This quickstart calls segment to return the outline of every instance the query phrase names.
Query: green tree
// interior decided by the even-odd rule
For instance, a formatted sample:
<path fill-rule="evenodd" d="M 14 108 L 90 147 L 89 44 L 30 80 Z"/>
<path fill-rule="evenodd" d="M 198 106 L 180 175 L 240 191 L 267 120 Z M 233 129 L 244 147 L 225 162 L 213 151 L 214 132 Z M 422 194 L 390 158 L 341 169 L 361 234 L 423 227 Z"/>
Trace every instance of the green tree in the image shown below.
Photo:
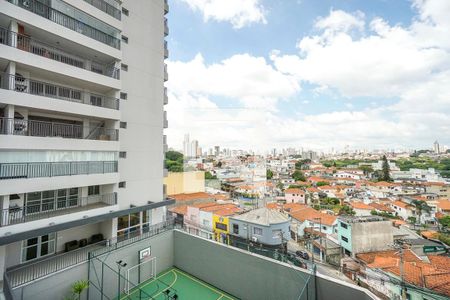
<path fill-rule="evenodd" d="M 78 300 L 80 300 L 82 292 L 89 287 L 89 281 L 87 280 L 79 280 L 74 283 L 71 288 L 72 289 L 72 293 L 77 296 Z"/>
<path fill-rule="evenodd" d="M 274 175 L 272 170 L 268 169 L 266 171 L 266 179 L 270 180 L 271 179 L 273 178 L 273 174 Z"/>
<path fill-rule="evenodd" d="M 299 170 L 295 170 L 293 174 L 292 173 L 292 178 L 296 181 L 306 181 L 306 178 L 303 173 Z"/>
<path fill-rule="evenodd" d="M 344 205 L 344 207 L 343 205 L 339 211 L 339 215 L 348 215 L 352 216 L 356 214 L 352 207 L 348 206 L 349 205 Z"/>
<path fill-rule="evenodd" d="M 373 166 L 367 165 L 362 165 L 358 168 L 363 171 L 365 175 L 368 175 L 374 172 L 373 168 L 371 167 Z"/>
<path fill-rule="evenodd" d="M 276 186 L 278 189 L 283 190 L 284 190 L 284 186 L 282 182 L 278 182 Z"/>
<path fill-rule="evenodd" d="M 321 181 L 317 182 L 316 186 L 318 187 L 323 186 L 329 185 L 329 182 L 325 181 Z"/>
<path fill-rule="evenodd" d="M 217 179 L 217 176 L 216 175 L 212 175 L 209 171 L 206 171 L 205 174 L 205 180 L 210 180 Z"/>
<path fill-rule="evenodd" d="M 382 163 L 382 168 L 381 177 L 378 179 L 381 181 L 392 181 L 391 177 L 390 176 L 390 168 L 389 163 L 386 156 L 384 155 L 383 154 Z"/>
<path fill-rule="evenodd" d="M 450 229 L 450 215 L 448 215 L 443 217 L 439 219 L 438 220 L 439 224 L 441 225 L 444 230 L 446 230 Z"/>
<path fill-rule="evenodd" d="M 429 213 L 431 211 L 431 207 L 424 201 L 414 199 L 411 203 L 415 208 L 417 212 L 418 216 L 418 220 L 420 224 L 421 220 L 422 212 L 424 211 Z"/>
<path fill-rule="evenodd" d="M 165 166 L 166 169 L 171 172 L 183 172 L 184 170 L 184 158 L 182 153 L 175 151 L 167 151 L 166 153 Z"/>

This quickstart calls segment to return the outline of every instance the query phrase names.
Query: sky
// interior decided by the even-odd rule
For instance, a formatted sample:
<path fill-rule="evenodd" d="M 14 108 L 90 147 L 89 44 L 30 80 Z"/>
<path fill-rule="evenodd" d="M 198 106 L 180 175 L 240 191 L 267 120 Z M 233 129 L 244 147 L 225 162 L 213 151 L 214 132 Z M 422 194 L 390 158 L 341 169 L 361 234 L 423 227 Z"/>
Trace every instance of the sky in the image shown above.
<path fill-rule="evenodd" d="M 169 127 L 166 131 L 169 147 L 181 150 L 184 134 L 189 133 L 191 138 L 199 141 L 204 150 L 217 145 L 228 148 L 260 151 L 292 147 L 328 151 L 332 149 L 429 149 L 436 139 L 442 145 L 450 145 L 450 0 L 203 0 L 171 0 L 168 14 L 170 33 L 167 38 L 169 47 L 168 72 L 169 103 L 166 107 L 168 113 Z"/>

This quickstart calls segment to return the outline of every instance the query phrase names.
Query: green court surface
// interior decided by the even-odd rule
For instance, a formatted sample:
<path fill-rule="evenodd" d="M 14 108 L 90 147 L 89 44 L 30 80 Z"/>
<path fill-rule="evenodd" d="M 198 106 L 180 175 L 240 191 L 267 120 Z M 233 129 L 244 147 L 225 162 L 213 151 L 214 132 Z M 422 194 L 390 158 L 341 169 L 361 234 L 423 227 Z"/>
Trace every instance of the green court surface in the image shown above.
<path fill-rule="evenodd" d="M 163 291 L 170 290 L 169 294 L 173 295 L 175 292 L 178 296 L 178 300 L 237 300 L 238 298 L 232 296 L 218 289 L 213 286 L 202 281 L 176 268 L 172 268 L 159 274 L 156 279 L 152 279 L 141 284 L 139 287 L 132 290 L 129 295 L 123 294 L 120 300 L 131 300 L 152 299 L 159 300 L 170 299 Z"/>

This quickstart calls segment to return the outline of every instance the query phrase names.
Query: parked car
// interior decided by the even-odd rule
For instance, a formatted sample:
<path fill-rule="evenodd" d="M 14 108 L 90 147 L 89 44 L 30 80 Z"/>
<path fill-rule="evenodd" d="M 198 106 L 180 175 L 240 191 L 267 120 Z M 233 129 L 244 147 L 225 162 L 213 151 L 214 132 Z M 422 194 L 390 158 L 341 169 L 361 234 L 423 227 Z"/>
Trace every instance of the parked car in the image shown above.
<path fill-rule="evenodd" d="M 308 253 L 306 251 L 298 250 L 297 252 L 296 250 L 296 255 L 302 258 L 302 259 L 309 260 L 309 258 L 310 258 Z"/>

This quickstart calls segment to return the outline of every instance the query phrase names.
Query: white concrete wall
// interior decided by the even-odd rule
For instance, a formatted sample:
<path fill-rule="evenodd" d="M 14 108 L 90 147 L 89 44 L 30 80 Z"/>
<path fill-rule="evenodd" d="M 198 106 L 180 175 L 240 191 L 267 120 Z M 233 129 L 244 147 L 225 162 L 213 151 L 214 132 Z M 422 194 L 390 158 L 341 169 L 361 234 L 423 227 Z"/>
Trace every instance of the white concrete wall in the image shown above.
<path fill-rule="evenodd" d="M 137 206 L 147 204 L 148 200 L 155 202 L 163 200 L 163 98 L 164 91 L 163 80 L 164 59 L 163 55 L 164 43 L 163 23 L 164 13 L 162 0 L 153 1 L 139 0 L 125 0 L 122 6 L 131 12 L 129 17 L 123 15 L 123 34 L 129 37 L 129 44 L 122 43 L 123 58 L 122 63 L 128 64 L 128 72 L 121 72 L 122 86 L 122 91 L 128 93 L 128 100 L 121 101 L 121 121 L 127 122 L 127 129 L 120 129 L 120 151 L 127 151 L 127 159 L 119 159 L 120 181 L 126 181 L 126 188 L 119 190 L 120 208 L 127 208 L 132 204 Z M 154 217 L 153 222 L 158 221 Z"/>

